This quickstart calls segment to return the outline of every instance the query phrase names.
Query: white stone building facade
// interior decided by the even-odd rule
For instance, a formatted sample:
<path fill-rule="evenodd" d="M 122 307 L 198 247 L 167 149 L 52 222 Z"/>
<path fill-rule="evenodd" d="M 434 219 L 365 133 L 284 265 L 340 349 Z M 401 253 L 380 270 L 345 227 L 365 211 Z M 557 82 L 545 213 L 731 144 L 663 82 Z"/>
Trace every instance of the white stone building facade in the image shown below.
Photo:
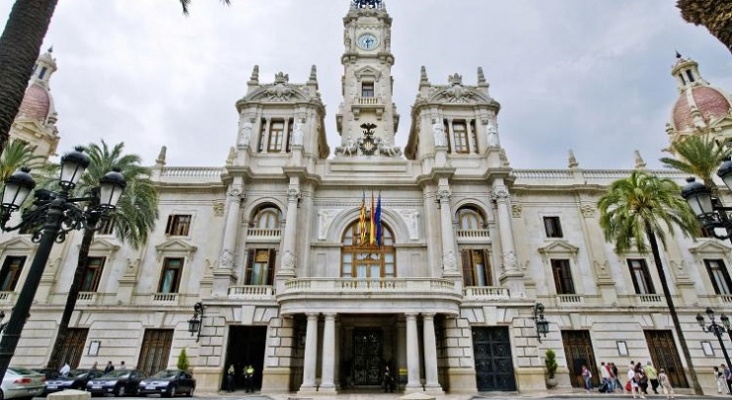
<path fill-rule="evenodd" d="M 255 66 L 245 95 L 235 103 L 241 119 L 230 155 L 223 165 L 208 168 L 166 166 L 164 148 L 152 170 L 160 195 L 160 220 L 146 245 L 135 251 L 107 231 L 96 233 L 85 284 L 73 315 L 65 356 L 81 367 L 113 360 L 151 372 L 174 365 L 181 349 L 186 348 L 200 392 L 220 389 L 227 366 L 234 364 L 238 373 L 249 363 L 258 371 L 255 380 L 262 392 L 332 393 L 378 388 L 386 366 L 397 376 L 401 390 L 458 393 L 498 390 L 528 392 L 545 389 L 544 355 L 547 348 L 557 352 L 560 386 L 580 386 L 579 367 L 615 361 L 623 377 L 630 359 L 666 368 L 678 388 L 691 384 L 650 254 L 617 254 L 601 234 L 596 203 L 610 182 L 627 176 L 630 170 L 586 170 L 570 155 L 566 170 L 522 170 L 512 168 L 500 144 L 499 103 L 491 97 L 481 68 L 473 85 L 457 73 L 441 83 L 432 83 L 422 68 L 417 98 L 411 109 L 409 135 L 405 149 L 393 145 L 401 118 L 392 100 L 391 18 L 380 0 L 356 0 L 344 18 L 343 99 L 335 119 L 341 140 L 332 152 L 328 145 L 315 65 L 306 83 L 291 83 L 287 74 L 278 73 L 272 81 L 262 81 Z M 689 347 L 705 391 L 717 390 L 708 371 L 721 360 L 715 338 L 699 329 L 694 316 L 708 307 L 722 311 L 732 303 L 730 244 L 712 238 L 690 239 L 672 238 L 662 256 Z M 75 234 L 53 249 L 13 363 L 34 367 L 46 365 L 75 267 L 81 234 Z M 711 133 L 727 140 L 731 107 L 730 96 L 702 80 L 694 61 L 680 58 L 672 73 L 679 83 L 680 96 L 667 129 L 671 142 L 687 135 Z M 1 234 L 0 239 L 0 308 L 11 308 L 37 247 L 26 234 Z M 38 140 L 55 144 L 58 138 L 49 94 L 46 110 L 38 107 L 37 91 L 31 84 L 25 104 L 32 104 Z M 380 198 L 383 244 L 362 244 L 360 217 L 363 202 L 369 216 Z M 536 303 L 544 304 L 550 333 L 538 340 L 533 311 Z M 201 337 L 192 336 L 187 329 L 196 302 L 204 304 Z M 668 171 L 656 172 L 683 182 L 684 176 Z M 706 354 L 701 342 L 710 342 L 714 355 Z M 21 112 L 17 127 L 28 130 L 25 120 Z M 646 169 L 639 154 L 635 168 Z"/>

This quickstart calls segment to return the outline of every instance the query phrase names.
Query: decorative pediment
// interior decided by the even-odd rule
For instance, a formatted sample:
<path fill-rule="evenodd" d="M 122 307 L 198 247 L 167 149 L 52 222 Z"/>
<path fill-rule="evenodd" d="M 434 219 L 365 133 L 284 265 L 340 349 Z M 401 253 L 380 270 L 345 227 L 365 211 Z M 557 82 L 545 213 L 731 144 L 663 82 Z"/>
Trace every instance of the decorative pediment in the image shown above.
<path fill-rule="evenodd" d="M 722 254 L 726 256 L 730 251 L 730 247 L 723 244 L 721 241 L 715 239 L 713 240 L 706 240 L 701 243 L 697 246 L 689 248 L 689 252 L 696 255 L 699 254 L 715 254 L 717 255 Z"/>
<path fill-rule="evenodd" d="M 34 250 L 36 246 L 33 242 L 28 239 L 24 237 L 14 237 L 4 242 L 0 243 L 0 253 L 4 253 L 10 251 L 12 251 L 24 253 L 28 253 Z"/>
<path fill-rule="evenodd" d="M 186 242 L 186 241 L 179 239 L 170 239 L 156 246 L 157 255 L 159 260 L 163 255 L 178 256 L 183 256 L 187 258 L 191 258 L 193 254 L 197 251 L 197 247 Z"/>
<path fill-rule="evenodd" d="M 449 86 L 443 86 L 434 88 L 434 91 L 427 102 L 436 103 L 466 104 L 479 103 L 494 103 L 493 99 L 478 91 L 474 87 L 464 86 L 455 79 L 454 77 L 455 83 Z"/>
<path fill-rule="evenodd" d="M 374 77 L 375 81 L 379 81 L 381 77 L 382 73 L 380 70 L 376 69 L 371 66 L 366 66 L 355 71 L 354 70 L 354 75 L 359 81 L 366 77 Z"/>
<path fill-rule="evenodd" d="M 115 252 L 120 249 L 120 245 L 109 240 L 104 238 L 95 238 L 90 247 L 89 252 L 92 253 L 96 252 L 103 253 L 110 253 Z"/>
<path fill-rule="evenodd" d="M 263 85 L 260 88 L 244 98 L 243 101 L 285 102 L 304 101 L 308 101 L 309 97 L 304 92 L 304 88 L 289 83 L 289 76 L 281 72 L 276 74 L 274 83 Z"/>
<path fill-rule="evenodd" d="M 541 247 L 537 249 L 540 253 L 544 255 L 555 254 L 570 254 L 575 255 L 579 252 L 579 248 L 570 244 L 566 241 L 562 240 L 555 240 L 545 246 Z"/>
<path fill-rule="evenodd" d="M 714 118 L 709 122 L 708 127 L 712 132 L 726 128 L 732 126 L 732 115 L 729 113 L 717 118 Z"/>

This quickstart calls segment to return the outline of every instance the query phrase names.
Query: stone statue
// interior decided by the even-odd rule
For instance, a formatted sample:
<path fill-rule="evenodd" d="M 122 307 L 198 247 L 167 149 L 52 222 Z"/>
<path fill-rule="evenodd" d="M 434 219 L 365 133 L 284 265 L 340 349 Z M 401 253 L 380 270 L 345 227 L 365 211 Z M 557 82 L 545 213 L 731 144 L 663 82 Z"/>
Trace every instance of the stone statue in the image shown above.
<path fill-rule="evenodd" d="M 295 123 L 293 131 L 292 142 L 293 145 L 303 146 L 303 139 L 304 135 L 303 130 L 304 120 L 302 119 L 298 119 Z"/>
<path fill-rule="evenodd" d="M 499 146 L 498 139 L 497 128 L 495 124 L 492 120 L 489 120 L 486 126 L 486 127 L 488 146 L 493 147 L 495 147 Z"/>
<path fill-rule="evenodd" d="M 249 119 L 245 119 L 241 124 L 240 129 L 240 139 L 239 144 L 244 146 L 248 146 L 250 142 L 251 134 L 253 126 L 251 121 Z"/>
<path fill-rule="evenodd" d="M 446 139 L 444 130 L 444 126 L 439 119 L 433 119 L 433 123 L 432 128 L 434 137 L 435 147 L 446 147 Z"/>

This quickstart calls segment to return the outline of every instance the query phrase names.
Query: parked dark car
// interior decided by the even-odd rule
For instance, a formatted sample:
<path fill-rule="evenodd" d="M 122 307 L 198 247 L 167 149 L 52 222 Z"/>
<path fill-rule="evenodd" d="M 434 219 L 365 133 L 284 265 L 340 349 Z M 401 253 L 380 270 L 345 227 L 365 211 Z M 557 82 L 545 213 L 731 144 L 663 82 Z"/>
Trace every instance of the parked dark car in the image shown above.
<path fill-rule="evenodd" d="M 49 368 L 31 368 L 32 371 L 43 374 L 46 378 L 47 379 L 53 379 L 59 376 L 60 374 L 57 370 Z"/>
<path fill-rule="evenodd" d="M 141 381 L 139 385 L 138 394 L 142 395 L 159 394 L 164 397 L 174 397 L 180 394 L 184 394 L 191 398 L 195 389 L 196 381 L 190 374 L 185 371 L 173 369 L 174 370 L 162 370 L 150 377 Z"/>
<path fill-rule="evenodd" d="M 47 379 L 45 383 L 45 388 L 43 392 L 44 396 L 48 394 L 68 389 L 86 390 L 87 384 L 89 380 L 102 376 L 103 372 L 99 370 L 80 369 L 71 370 L 66 376 L 59 375 L 54 378 Z"/>
<path fill-rule="evenodd" d="M 112 394 L 118 397 L 130 395 L 136 395 L 140 381 L 148 377 L 143 371 L 137 370 L 128 370 L 118 369 L 91 380 L 87 384 L 86 389 L 90 392 L 92 396 L 98 396 L 108 394 Z"/>

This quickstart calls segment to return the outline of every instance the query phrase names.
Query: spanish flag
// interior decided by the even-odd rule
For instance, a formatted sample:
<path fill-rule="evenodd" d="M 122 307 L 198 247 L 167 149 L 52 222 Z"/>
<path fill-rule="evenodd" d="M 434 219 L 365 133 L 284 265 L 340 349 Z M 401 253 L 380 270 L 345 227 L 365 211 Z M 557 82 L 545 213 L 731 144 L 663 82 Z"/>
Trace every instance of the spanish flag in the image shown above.
<path fill-rule="evenodd" d="M 360 238 L 360 243 L 358 243 L 362 245 L 366 243 L 366 213 L 365 196 L 365 192 L 362 192 L 362 202 L 360 208 L 359 225 L 358 223 Z"/>
<path fill-rule="evenodd" d="M 372 191 L 371 207 L 370 211 L 369 244 L 373 246 L 376 242 L 375 216 L 375 208 L 373 192 Z"/>

